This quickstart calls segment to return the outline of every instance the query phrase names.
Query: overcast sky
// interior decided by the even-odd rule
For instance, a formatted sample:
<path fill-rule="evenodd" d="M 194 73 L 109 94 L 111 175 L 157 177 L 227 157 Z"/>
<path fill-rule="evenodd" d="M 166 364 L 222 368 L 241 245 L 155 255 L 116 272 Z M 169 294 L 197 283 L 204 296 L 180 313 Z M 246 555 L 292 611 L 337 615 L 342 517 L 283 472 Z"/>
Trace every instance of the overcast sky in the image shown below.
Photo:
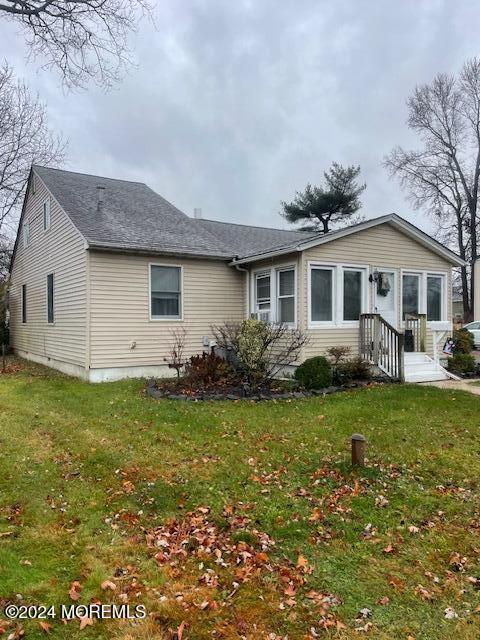
<path fill-rule="evenodd" d="M 12 24 L 0 16 L 0 52 L 47 102 L 50 124 L 69 140 L 68 169 L 105 176 L 144 181 L 191 216 L 194 207 L 201 207 L 206 218 L 270 226 L 287 226 L 279 215 L 280 200 L 288 200 L 308 183 L 320 183 L 323 171 L 335 160 L 343 164 L 360 164 L 367 189 L 363 197 L 363 212 L 368 218 L 393 211 L 428 229 L 426 218 L 413 210 L 395 182 L 390 179 L 381 164 L 383 156 L 395 145 L 415 146 L 415 139 L 407 129 L 405 99 L 416 84 L 427 82 L 439 71 L 456 72 L 466 58 L 479 54 L 480 3 L 475 0 L 361 0 L 235 0 L 161 0 L 155 11 L 156 27 L 144 21 L 130 43 L 137 62 L 122 84 L 107 94 L 93 85 L 86 91 L 64 94 L 55 71 L 39 71 L 39 61 L 27 63 L 23 40 Z"/>

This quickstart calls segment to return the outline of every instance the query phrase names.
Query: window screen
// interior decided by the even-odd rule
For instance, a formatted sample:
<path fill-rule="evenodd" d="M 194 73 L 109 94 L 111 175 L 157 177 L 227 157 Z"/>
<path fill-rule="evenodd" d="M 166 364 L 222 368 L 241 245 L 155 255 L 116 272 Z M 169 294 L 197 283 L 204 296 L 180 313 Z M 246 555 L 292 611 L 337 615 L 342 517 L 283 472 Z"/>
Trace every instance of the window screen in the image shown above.
<path fill-rule="evenodd" d="M 151 265 L 151 316 L 154 318 L 181 318 L 181 267 Z"/>

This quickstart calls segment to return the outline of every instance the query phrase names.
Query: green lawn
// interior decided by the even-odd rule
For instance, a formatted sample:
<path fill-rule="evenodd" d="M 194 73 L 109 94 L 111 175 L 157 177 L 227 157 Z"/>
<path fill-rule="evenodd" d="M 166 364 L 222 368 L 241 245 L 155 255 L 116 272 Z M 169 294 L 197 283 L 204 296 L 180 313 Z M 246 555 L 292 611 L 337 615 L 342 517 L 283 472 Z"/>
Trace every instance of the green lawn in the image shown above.
<path fill-rule="evenodd" d="M 480 397 L 426 386 L 379 386 L 317 399 L 260 403 L 187 403 L 146 399 L 139 380 L 92 386 L 30 365 L 0 377 L 0 604 L 69 604 L 72 581 L 79 581 L 78 602 L 145 604 L 146 620 L 95 622 L 80 629 L 79 621 L 50 620 L 49 638 L 101 638 L 129 640 L 178 637 L 188 640 L 214 638 L 280 639 L 339 638 L 472 639 L 480 637 L 480 523 L 478 481 L 480 466 Z M 368 438 L 368 465 L 353 472 L 349 465 L 349 436 L 358 430 Z M 37 621 L 23 623 L 26 638 L 47 637 Z M 369 609 L 371 614 L 361 620 L 360 609 Z M 0 623 L 7 637 L 15 630 Z"/>

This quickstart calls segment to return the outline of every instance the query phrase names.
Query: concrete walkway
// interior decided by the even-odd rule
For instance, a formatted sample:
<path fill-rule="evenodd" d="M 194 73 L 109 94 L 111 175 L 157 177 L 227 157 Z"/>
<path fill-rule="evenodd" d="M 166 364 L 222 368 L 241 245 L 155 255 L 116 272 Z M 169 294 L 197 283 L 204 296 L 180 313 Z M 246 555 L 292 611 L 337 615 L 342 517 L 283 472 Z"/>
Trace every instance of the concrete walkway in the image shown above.
<path fill-rule="evenodd" d="M 480 395 L 480 379 L 475 379 L 463 380 L 459 381 L 448 379 L 450 380 L 446 380 L 426 382 L 420 384 L 434 386 L 445 389 L 450 390 L 456 390 L 467 391 L 471 393 L 476 395 Z"/>

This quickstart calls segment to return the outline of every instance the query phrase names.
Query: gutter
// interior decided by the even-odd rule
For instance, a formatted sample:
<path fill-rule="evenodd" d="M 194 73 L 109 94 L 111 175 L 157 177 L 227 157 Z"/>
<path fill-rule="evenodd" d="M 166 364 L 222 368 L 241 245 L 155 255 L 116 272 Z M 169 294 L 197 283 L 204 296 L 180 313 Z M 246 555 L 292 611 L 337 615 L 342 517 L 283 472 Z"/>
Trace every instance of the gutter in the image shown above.
<path fill-rule="evenodd" d="M 112 245 L 105 243 L 99 243 L 91 242 L 87 240 L 86 245 L 86 250 L 94 250 L 113 253 L 140 255 L 163 255 L 175 257 L 186 257 L 194 259 L 203 259 L 223 261 L 231 261 L 233 258 L 229 255 L 216 255 L 197 253 L 167 249 L 160 249 L 141 247 L 124 247 L 117 245 Z"/>
<path fill-rule="evenodd" d="M 240 259 L 236 258 L 230 262 L 230 266 L 234 266 L 243 264 L 255 261 L 292 253 L 296 251 L 299 252 L 303 251 L 303 248 L 297 244 L 298 245 L 289 245 L 285 247 L 267 252 L 246 257 Z"/>

